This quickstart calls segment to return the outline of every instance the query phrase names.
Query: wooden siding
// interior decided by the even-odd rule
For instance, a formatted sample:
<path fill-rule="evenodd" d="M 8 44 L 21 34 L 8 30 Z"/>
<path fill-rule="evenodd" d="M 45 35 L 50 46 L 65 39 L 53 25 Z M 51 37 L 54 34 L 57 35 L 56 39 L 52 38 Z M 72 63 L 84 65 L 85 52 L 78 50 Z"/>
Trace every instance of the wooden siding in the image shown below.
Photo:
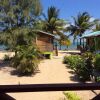
<path fill-rule="evenodd" d="M 38 47 L 40 50 L 40 51 L 47 52 L 52 52 L 53 50 L 53 37 L 45 34 L 39 33 L 38 34 L 36 39 L 36 43 Z"/>

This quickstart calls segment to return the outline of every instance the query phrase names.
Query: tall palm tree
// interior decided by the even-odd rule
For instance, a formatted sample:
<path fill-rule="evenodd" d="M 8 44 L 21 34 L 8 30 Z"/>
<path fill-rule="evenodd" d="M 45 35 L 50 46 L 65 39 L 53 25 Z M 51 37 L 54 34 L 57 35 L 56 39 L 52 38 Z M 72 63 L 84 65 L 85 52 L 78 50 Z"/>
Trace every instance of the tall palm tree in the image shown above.
<path fill-rule="evenodd" d="M 47 16 L 44 14 L 43 13 L 44 19 L 42 22 L 43 24 L 43 30 L 52 34 L 56 36 L 59 36 L 59 40 L 60 42 L 59 42 L 61 46 L 61 41 L 61 40 L 66 37 L 68 36 L 64 35 L 64 31 L 63 33 L 64 29 L 64 25 L 66 25 L 66 21 L 62 19 L 59 18 L 59 9 L 55 8 L 57 7 L 52 6 L 48 8 Z"/>
<path fill-rule="evenodd" d="M 47 16 L 44 14 L 43 13 L 45 20 L 44 18 L 43 25 L 43 30 L 44 30 L 51 33 L 52 34 L 62 36 L 64 35 L 62 31 L 63 31 L 64 27 L 64 26 L 66 23 L 64 20 L 59 18 L 59 9 L 56 8 L 52 6 L 48 8 Z"/>
<path fill-rule="evenodd" d="M 68 28 L 67 26 L 67 31 L 71 32 L 70 36 L 71 35 L 75 36 L 74 37 L 75 39 L 77 35 L 78 36 L 81 37 L 82 35 L 82 33 L 83 35 L 85 31 L 86 33 L 86 31 L 91 29 L 93 27 L 94 23 L 92 20 L 92 22 L 90 21 L 91 17 L 88 12 L 82 12 L 84 13 L 80 13 L 75 17 L 73 17 L 73 22 L 74 20 L 73 24 L 71 24 Z M 80 40 L 80 46 L 81 44 L 81 38 Z"/>

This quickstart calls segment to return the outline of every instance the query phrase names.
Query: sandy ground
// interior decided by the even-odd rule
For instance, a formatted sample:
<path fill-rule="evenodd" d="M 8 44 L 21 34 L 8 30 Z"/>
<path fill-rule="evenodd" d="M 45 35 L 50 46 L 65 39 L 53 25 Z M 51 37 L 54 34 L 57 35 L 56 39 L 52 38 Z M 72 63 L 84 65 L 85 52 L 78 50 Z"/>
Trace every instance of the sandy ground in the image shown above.
<path fill-rule="evenodd" d="M 15 73 L 15 75 L 13 74 L 14 70 L 14 69 L 9 67 L 1 62 L 0 67 L 0 83 L 1 85 L 8 84 L 32 84 L 49 83 L 73 83 L 78 82 L 77 79 L 70 69 L 66 68 L 64 64 L 62 64 L 62 60 L 65 55 L 69 55 L 67 51 L 67 53 L 65 52 L 60 52 L 58 57 L 54 56 L 51 60 L 45 60 L 41 61 L 41 63 L 39 65 L 39 71 L 34 75 L 30 77 L 31 76 L 25 77 L 26 76 L 20 77 L 18 77 Z M 60 92 L 39 92 L 35 93 L 37 92 L 23 93 L 7 93 L 11 96 L 17 100 L 63 100 L 64 96 L 62 91 Z M 75 91 L 76 95 L 77 93 L 78 95 L 81 99 L 82 100 L 88 100 L 94 97 L 96 95 L 91 91 Z M 4 52 L 0 52 L 0 59 L 2 59 L 4 54 Z M 12 55 L 9 56 L 11 56 L 14 54 L 8 53 Z"/>

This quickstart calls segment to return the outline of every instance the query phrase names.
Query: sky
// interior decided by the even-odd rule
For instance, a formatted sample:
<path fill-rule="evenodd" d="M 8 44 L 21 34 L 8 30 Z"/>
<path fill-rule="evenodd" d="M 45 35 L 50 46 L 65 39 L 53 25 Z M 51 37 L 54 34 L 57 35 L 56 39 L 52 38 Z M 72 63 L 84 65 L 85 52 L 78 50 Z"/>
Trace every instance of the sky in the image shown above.
<path fill-rule="evenodd" d="M 76 15 L 80 12 L 84 12 L 85 11 L 89 13 L 92 18 L 91 18 L 92 20 L 96 18 L 99 19 L 100 19 L 100 0 L 41 0 L 41 1 L 43 8 L 43 12 L 46 13 L 47 13 L 47 11 L 48 7 L 53 6 L 54 6 L 58 9 L 60 10 L 59 15 L 59 17 L 64 19 L 68 21 L 69 22 L 73 23 L 72 16 L 78 16 Z M 70 37 L 71 40 L 73 40 L 73 37 Z M 64 33 L 67 34 L 69 33 Z M 88 33 L 87 31 L 86 33 Z"/>
<path fill-rule="evenodd" d="M 41 0 L 42 6 L 43 6 L 43 10 L 46 14 L 48 7 L 53 6 L 58 7 L 56 8 L 60 9 L 59 17 L 70 21 L 72 20 L 72 16 L 76 16 L 79 12 L 83 12 L 86 11 L 94 18 L 100 18 L 100 0 Z"/>

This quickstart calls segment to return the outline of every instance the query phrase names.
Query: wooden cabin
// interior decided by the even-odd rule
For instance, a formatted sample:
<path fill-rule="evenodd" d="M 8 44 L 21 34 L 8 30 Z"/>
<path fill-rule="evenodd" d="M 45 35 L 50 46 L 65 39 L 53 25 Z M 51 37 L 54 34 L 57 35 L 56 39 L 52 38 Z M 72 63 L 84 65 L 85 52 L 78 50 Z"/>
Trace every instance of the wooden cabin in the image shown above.
<path fill-rule="evenodd" d="M 100 31 L 95 31 L 97 32 L 94 32 L 87 34 L 82 37 L 84 39 L 86 39 L 86 46 L 85 46 L 87 50 L 93 51 L 97 51 L 100 50 Z"/>
<path fill-rule="evenodd" d="M 98 37 L 92 37 L 86 38 L 86 41 L 87 47 L 88 45 L 91 51 L 100 50 L 100 36 L 96 36 Z"/>
<path fill-rule="evenodd" d="M 38 31 L 37 34 L 36 39 L 36 43 L 41 52 L 53 52 L 54 48 L 53 43 L 54 37 L 55 36 L 51 34 L 46 32 L 40 31 Z"/>

